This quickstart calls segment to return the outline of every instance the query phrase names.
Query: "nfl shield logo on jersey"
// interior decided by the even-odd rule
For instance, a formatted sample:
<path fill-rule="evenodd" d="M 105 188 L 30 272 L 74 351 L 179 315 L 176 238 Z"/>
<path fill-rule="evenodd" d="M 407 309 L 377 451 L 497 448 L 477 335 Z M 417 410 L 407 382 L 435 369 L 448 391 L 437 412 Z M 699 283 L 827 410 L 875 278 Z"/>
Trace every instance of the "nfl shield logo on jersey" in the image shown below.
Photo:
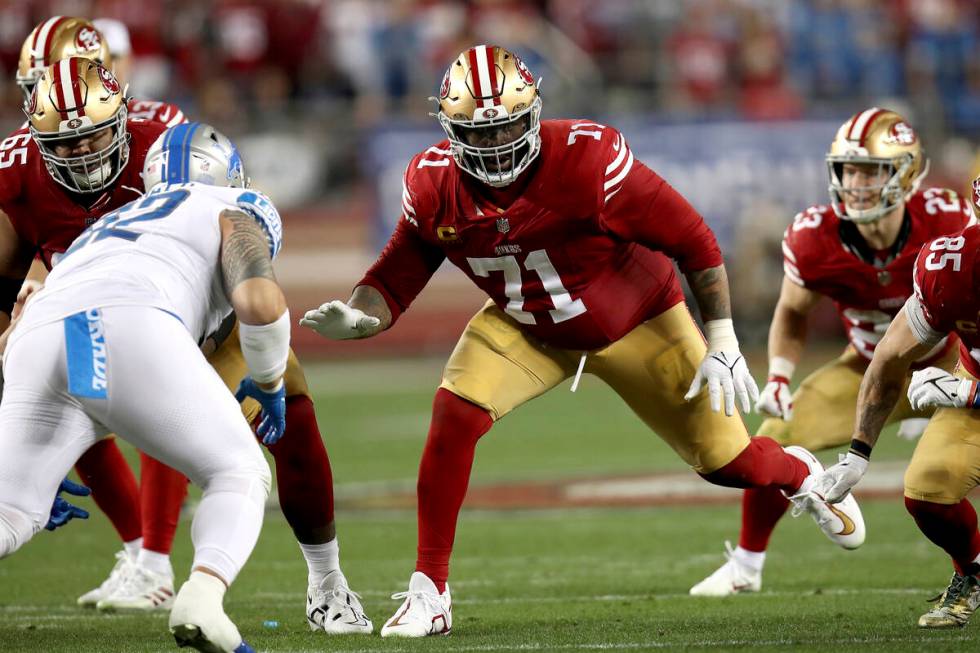
<path fill-rule="evenodd" d="M 502 234 L 507 234 L 510 230 L 510 226 L 509 221 L 506 217 L 502 217 L 496 219 L 496 227 L 498 232 Z"/>

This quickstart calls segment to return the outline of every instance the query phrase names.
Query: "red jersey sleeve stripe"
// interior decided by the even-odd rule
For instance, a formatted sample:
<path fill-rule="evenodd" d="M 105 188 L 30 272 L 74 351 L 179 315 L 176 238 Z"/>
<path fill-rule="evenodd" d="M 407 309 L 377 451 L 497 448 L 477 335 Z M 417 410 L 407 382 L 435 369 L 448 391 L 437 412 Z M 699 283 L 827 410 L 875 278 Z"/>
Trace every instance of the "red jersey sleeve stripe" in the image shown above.
<path fill-rule="evenodd" d="M 626 160 L 615 176 L 611 178 L 607 177 L 607 181 L 604 184 L 603 190 L 608 191 L 623 180 L 628 174 L 633 166 L 634 158 L 628 147 L 624 144 L 623 148 L 626 153 Z"/>

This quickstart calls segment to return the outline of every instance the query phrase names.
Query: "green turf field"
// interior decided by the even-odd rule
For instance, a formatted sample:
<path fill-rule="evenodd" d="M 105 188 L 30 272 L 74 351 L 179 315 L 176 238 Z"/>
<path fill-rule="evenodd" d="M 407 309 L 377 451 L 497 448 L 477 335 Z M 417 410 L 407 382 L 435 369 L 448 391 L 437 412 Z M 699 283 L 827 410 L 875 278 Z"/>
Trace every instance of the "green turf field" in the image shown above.
<path fill-rule="evenodd" d="M 971 649 L 980 643 L 977 624 L 958 631 L 925 632 L 915 629 L 915 620 L 948 580 L 950 570 L 940 551 L 924 540 L 897 498 L 863 502 L 869 537 L 861 551 L 843 552 L 826 541 L 809 518 L 786 519 L 773 539 L 761 594 L 717 600 L 689 598 L 686 590 L 722 563 L 723 540 L 737 538 L 738 505 L 519 511 L 463 510 L 453 562 L 454 632 L 450 637 L 416 641 L 392 641 L 371 637 L 329 639 L 308 630 L 304 617 L 305 565 L 282 517 L 271 511 L 255 554 L 229 594 L 225 606 L 248 640 L 260 651 L 532 650 L 842 650 L 897 651 Z M 0 652 L 174 651 L 164 616 L 104 616 L 74 608 L 74 598 L 104 579 L 118 545 L 105 518 L 97 515 L 53 533 L 43 532 L 15 556 L 0 563 Z M 309 372 L 342 506 L 367 492 L 411 490 L 427 424 L 431 395 L 440 375 L 438 360 L 395 365 L 382 363 L 315 366 Z M 473 484 L 682 470 L 684 466 L 599 383 L 588 378 L 578 393 L 570 394 L 566 385 L 503 420 L 479 445 Z M 415 523 L 413 511 L 339 511 L 338 519 L 343 567 L 378 628 L 398 605 L 388 594 L 403 590 L 414 563 Z M 887 432 L 876 452 L 875 461 L 906 459 L 913 446 Z M 174 561 L 179 579 L 186 576 L 190 559 L 189 527 L 185 521 L 178 532 Z"/>

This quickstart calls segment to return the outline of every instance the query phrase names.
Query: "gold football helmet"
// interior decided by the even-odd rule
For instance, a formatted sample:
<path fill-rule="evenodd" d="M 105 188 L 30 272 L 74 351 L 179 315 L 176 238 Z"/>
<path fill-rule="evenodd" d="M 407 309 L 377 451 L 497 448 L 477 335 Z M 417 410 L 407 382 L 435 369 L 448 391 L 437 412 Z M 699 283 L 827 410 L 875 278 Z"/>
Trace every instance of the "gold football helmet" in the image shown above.
<path fill-rule="evenodd" d="M 106 40 L 93 23 L 83 18 L 76 17 L 54 16 L 37 25 L 27 38 L 22 46 L 16 74 L 16 82 L 24 94 L 25 102 L 29 100 L 32 89 L 45 68 L 62 59 L 74 56 L 93 60 L 112 70 L 112 60 Z"/>
<path fill-rule="evenodd" d="M 826 158 L 830 181 L 829 190 L 834 211 L 840 218 L 859 223 L 871 222 L 884 216 L 916 191 L 928 168 L 928 162 L 917 134 L 903 117 L 890 110 L 873 107 L 852 116 L 839 129 Z M 878 202 L 872 207 L 861 209 L 849 207 L 845 201 L 846 192 L 855 189 L 845 189 L 842 182 L 844 164 L 877 166 L 881 177 L 885 179 L 883 183 L 862 189 L 879 193 Z"/>
<path fill-rule="evenodd" d="M 43 71 L 25 108 L 29 121 L 30 132 L 54 180 L 74 192 L 87 193 L 99 191 L 110 185 L 120 174 L 128 159 L 129 149 L 126 125 L 127 113 L 126 101 L 119 83 L 108 69 L 89 59 L 71 57 L 57 62 Z M 87 143 L 79 148 L 79 141 Z"/>
<path fill-rule="evenodd" d="M 478 45 L 461 53 L 446 71 L 439 91 L 437 117 L 449 140 L 454 159 L 458 166 L 481 181 L 495 187 L 502 187 L 512 183 L 533 161 L 541 150 L 540 125 L 541 99 L 533 76 L 518 56 L 499 46 Z"/>

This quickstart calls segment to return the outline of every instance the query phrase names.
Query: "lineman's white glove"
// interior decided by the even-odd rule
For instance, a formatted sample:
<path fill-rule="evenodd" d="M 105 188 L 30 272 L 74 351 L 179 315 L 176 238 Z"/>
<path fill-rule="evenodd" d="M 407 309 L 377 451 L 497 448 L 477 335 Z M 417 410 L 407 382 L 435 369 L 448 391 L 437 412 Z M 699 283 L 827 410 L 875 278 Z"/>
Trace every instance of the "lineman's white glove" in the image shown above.
<path fill-rule="evenodd" d="M 952 407 L 956 408 L 971 407 L 976 407 L 977 397 L 977 383 L 971 380 L 958 377 L 944 370 L 934 367 L 929 367 L 913 373 L 907 394 L 912 408 L 918 410 L 929 407 Z"/>
<path fill-rule="evenodd" d="M 771 375 L 768 380 L 755 405 L 755 409 L 757 413 L 790 421 L 792 417 L 793 406 L 791 393 L 789 387 L 789 381 L 786 377 Z"/>
<path fill-rule="evenodd" d="M 705 333 L 708 345 L 707 354 L 700 364 L 694 379 L 684 398 L 689 401 L 699 394 L 703 384 L 707 385 L 712 411 L 720 411 L 722 395 L 725 401 L 725 415 L 732 416 L 735 411 L 735 397 L 738 396 L 743 412 L 747 413 L 751 411 L 751 401 L 758 400 L 759 390 L 747 367 L 745 360 L 739 350 L 731 319 L 721 319 L 705 322 Z"/>
<path fill-rule="evenodd" d="M 828 468 L 818 475 L 811 489 L 818 493 L 829 503 L 837 503 L 844 499 L 859 482 L 867 470 L 869 463 L 868 459 L 849 451 L 847 455 L 840 455 L 840 462 Z"/>
<path fill-rule="evenodd" d="M 743 412 L 747 413 L 751 411 L 751 401 L 758 399 L 759 390 L 747 367 L 744 357 L 737 350 L 730 351 L 709 352 L 702 361 L 685 399 L 690 400 L 700 393 L 702 385 L 706 383 L 710 400 L 711 409 L 716 412 L 720 410 L 722 395 L 725 402 L 725 414 L 729 416 L 734 414 L 736 395 Z"/>
<path fill-rule="evenodd" d="M 351 307 L 338 299 L 322 304 L 319 308 L 308 311 L 300 321 L 299 324 L 310 328 L 322 336 L 336 340 L 360 338 L 373 335 L 378 332 L 380 323 L 378 318 L 367 315 L 361 310 Z"/>

